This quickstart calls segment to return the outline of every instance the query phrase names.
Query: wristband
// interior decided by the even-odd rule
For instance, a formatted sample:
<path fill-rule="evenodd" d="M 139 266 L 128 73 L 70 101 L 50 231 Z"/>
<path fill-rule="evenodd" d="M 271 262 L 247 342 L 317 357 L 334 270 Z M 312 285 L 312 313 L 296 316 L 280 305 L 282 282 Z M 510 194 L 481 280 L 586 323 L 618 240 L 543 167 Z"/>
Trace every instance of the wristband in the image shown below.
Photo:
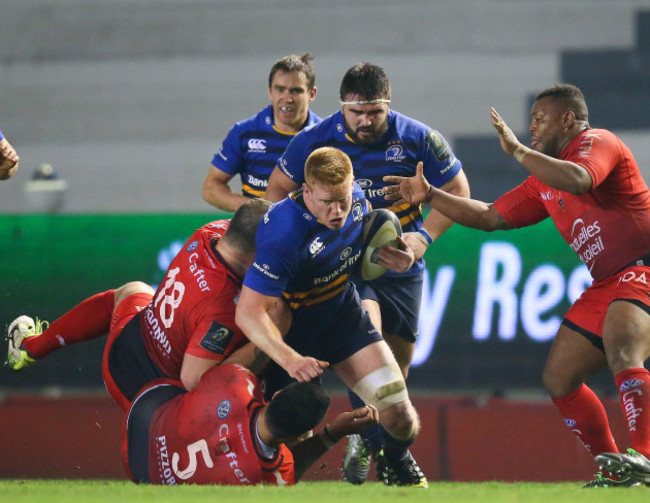
<path fill-rule="evenodd" d="M 326 427 L 321 430 L 320 434 L 321 440 L 323 443 L 328 449 L 334 446 L 338 441 L 338 440 L 334 438 L 329 430 L 329 425 L 326 426 Z"/>
<path fill-rule="evenodd" d="M 531 149 L 523 145 L 518 145 L 514 150 L 512 154 L 515 159 L 516 160 L 521 163 L 523 158 L 527 154 L 531 151 Z"/>
<path fill-rule="evenodd" d="M 432 237 L 430 235 L 425 229 L 421 228 L 417 231 L 417 232 L 423 236 L 426 240 L 428 245 L 430 245 L 433 241 Z"/>

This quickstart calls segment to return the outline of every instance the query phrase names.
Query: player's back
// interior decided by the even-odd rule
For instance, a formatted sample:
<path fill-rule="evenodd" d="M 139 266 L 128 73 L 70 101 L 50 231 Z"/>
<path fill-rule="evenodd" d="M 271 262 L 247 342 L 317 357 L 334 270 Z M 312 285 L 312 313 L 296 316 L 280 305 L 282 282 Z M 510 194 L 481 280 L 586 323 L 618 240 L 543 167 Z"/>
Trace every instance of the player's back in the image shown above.
<path fill-rule="evenodd" d="M 211 223 L 196 230 L 173 260 L 151 303 L 140 314 L 143 337 L 150 357 L 170 377 L 179 378 L 185 352 L 198 356 L 222 360 L 235 347 L 244 342 L 244 336 L 234 323 L 235 304 L 234 300 L 239 293 L 241 281 L 222 261 L 214 249 L 215 240 L 221 239 L 229 224 L 228 219 Z"/>
<path fill-rule="evenodd" d="M 196 390 L 178 396 L 159 407 L 152 417 L 149 437 L 149 475 L 151 483 L 168 484 L 188 483 L 197 484 L 248 485 L 263 482 L 285 485 L 293 484 L 293 459 L 286 446 L 281 445 L 271 459 L 264 459 L 257 439 L 252 434 L 256 418 L 263 404 L 261 389 L 255 376 L 243 366 L 232 364 L 225 365 L 208 370 Z M 171 478 L 164 475 L 166 467 L 171 467 L 172 474 Z"/>

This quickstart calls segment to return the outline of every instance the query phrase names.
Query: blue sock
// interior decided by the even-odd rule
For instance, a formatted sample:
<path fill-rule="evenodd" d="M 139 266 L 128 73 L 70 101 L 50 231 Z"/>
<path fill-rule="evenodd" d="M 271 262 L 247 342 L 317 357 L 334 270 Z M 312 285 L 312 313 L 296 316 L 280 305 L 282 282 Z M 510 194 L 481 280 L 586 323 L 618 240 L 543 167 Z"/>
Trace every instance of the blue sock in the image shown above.
<path fill-rule="evenodd" d="M 398 460 L 402 458 L 407 453 L 408 449 L 412 442 L 412 440 L 404 441 L 393 438 L 387 431 L 382 429 L 382 437 L 384 453 L 387 459 L 394 460 Z"/>
<path fill-rule="evenodd" d="M 381 425 L 378 425 L 367 430 L 360 434 L 366 444 L 371 450 L 373 453 L 377 453 L 383 449 L 383 437 L 387 434 Z M 357 408 L 365 405 L 362 399 L 352 391 L 348 389 L 348 394 L 349 400 L 353 408 Z"/>

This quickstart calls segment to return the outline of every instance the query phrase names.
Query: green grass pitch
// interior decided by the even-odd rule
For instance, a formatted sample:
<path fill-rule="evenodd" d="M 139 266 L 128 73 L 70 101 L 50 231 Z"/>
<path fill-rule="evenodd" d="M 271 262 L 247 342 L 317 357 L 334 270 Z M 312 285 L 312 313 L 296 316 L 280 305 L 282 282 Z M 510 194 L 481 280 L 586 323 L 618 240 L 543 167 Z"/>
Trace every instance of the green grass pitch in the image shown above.
<path fill-rule="evenodd" d="M 170 487 L 137 485 L 123 481 L 39 480 L 0 480 L 0 501 L 15 503 L 26 501 L 43 503 L 60 502 L 101 503 L 105 502 L 152 503 L 204 503 L 225 502 L 248 503 L 357 503 L 361 502 L 384 503 L 406 502 L 449 503 L 479 502 L 484 503 L 597 503 L 621 500 L 627 503 L 649 502 L 650 488 L 583 489 L 580 482 L 550 483 L 512 483 L 490 482 L 475 483 L 443 482 L 430 483 L 429 489 L 387 487 L 377 482 L 369 482 L 361 486 L 354 486 L 341 482 L 304 482 L 292 487 L 259 486 L 251 487 L 187 486 Z"/>

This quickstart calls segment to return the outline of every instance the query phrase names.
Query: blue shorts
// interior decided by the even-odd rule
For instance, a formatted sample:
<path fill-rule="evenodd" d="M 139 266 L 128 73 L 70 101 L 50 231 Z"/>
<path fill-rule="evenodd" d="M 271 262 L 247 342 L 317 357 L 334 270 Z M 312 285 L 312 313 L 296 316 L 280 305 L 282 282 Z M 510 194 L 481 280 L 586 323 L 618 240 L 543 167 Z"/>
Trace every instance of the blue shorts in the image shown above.
<path fill-rule="evenodd" d="M 335 310 L 327 302 L 294 311 L 291 326 L 285 338 L 285 342 L 301 354 L 326 361 L 333 365 L 342 361 L 363 348 L 377 341 L 382 340 L 382 336 L 372 323 L 366 310 L 361 306 L 361 302 L 355 286 L 350 282 L 342 294 L 342 301 L 337 300 Z"/>
<path fill-rule="evenodd" d="M 361 299 L 369 299 L 377 301 L 380 305 L 382 325 L 382 331 L 387 334 L 396 335 L 409 342 L 415 343 L 418 333 L 418 326 L 423 284 L 423 272 L 419 271 L 416 275 L 385 275 L 371 281 L 358 281 L 356 285 Z"/>
<path fill-rule="evenodd" d="M 349 283 L 344 292 L 342 302 L 337 301 L 334 310 L 326 303 L 299 309 L 293 312 L 292 324 L 284 340 L 290 346 L 303 356 L 310 356 L 333 365 L 339 363 L 365 347 L 383 339 L 380 333 L 373 325 L 367 311 L 363 308 L 354 284 Z M 272 361 L 262 378 L 265 397 L 269 399 L 276 390 L 280 389 L 293 381 L 285 371 Z"/>

